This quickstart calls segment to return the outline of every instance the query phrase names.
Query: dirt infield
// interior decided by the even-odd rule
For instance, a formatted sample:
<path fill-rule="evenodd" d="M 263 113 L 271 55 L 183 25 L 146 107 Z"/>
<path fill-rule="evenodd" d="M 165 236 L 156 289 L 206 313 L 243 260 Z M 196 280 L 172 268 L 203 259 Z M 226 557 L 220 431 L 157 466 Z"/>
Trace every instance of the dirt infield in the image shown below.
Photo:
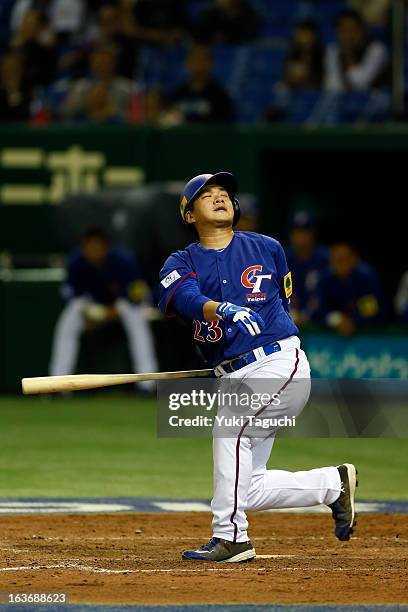
<path fill-rule="evenodd" d="M 146 604 L 213 603 L 406 603 L 408 599 L 408 516 L 395 514 L 372 514 L 359 517 L 356 535 L 348 543 L 340 543 L 334 538 L 331 515 L 260 514 L 251 517 L 251 538 L 260 557 L 249 563 L 237 565 L 182 562 L 179 552 L 187 547 L 194 547 L 207 541 L 210 531 L 210 517 L 208 513 L 148 513 L 140 514 L 3 516 L 1 532 L 0 592 L 67 592 L 70 602 Z"/>

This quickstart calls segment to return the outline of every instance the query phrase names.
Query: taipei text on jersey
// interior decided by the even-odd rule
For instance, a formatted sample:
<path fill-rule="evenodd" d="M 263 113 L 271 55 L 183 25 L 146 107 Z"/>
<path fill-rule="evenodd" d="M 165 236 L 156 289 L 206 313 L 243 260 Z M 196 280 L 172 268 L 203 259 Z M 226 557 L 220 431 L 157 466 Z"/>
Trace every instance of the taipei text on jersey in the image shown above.
<path fill-rule="evenodd" d="M 191 244 L 183 251 L 177 251 L 168 258 L 160 273 L 160 291 L 159 308 L 168 316 L 180 315 L 186 318 L 193 318 L 184 304 L 188 304 L 191 296 L 198 295 L 205 296 L 196 312 L 201 312 L 201 317 L 194 320 L 194 339 L 210 365 L 214 366 L 260 346 L 295 335 L 299 332 L 289 314 L 289 299 L 292 292 L 291 274 L 288 269 L 284 252 L 279 242 L 269 237 L 251 232 L 235 232 L 232 240 L 226 248 L 221 250 L 207 249 L 196 243 Z M 209 300 L 231 302 L 235 304 L 248 307 L 259 313 L 265 322 L 265 327 L 260 335 L 253 337 L 242 334 L 237 328 L 222 321 L 202 321 L 202 303 Z"/>

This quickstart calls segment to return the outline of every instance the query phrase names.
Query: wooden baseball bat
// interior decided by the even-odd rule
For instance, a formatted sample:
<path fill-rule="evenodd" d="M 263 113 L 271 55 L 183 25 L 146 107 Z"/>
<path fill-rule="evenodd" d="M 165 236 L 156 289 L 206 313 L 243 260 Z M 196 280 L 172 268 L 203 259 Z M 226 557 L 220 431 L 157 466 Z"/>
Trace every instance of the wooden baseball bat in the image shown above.
<path fill-rule="evenodd" d="M 54 376 L 26 378 L 22 378 L 22 390 L 24 395 L 59 392 L 66 392 L 111 386 L 145 381 L 166 380 L 208 376 L 214 370 L 208 369 L 198 370 L 167 372 L 131 374 L 93 374 Z"/>

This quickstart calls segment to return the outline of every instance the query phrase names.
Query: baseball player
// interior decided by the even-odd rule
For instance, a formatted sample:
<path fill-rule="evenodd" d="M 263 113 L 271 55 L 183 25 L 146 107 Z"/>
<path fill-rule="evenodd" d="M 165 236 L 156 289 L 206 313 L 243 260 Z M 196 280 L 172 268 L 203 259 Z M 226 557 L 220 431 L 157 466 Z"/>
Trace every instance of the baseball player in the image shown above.
<path fill-rule="evenodd" d="M 159 306 L 168 317 L 177 315 L 192 322 L 194 339 L 218 378 L 241 381 L 250 386 L 257 379 L 268 379 L 279 386 L 280 400 L 279 413 L 299 414 L 308 400 L 310 389 L 310 370 L 307 358 L 300 346 L 298 331 L 289 314 L 289 303 L 292 290 L 291 276 L 281 244 L 270 237 L 252 232 L 233 231 L 240 215 L 236 178 L 228 172 L 195 176 L 185 186 L 181 195 L 180 209 L 183 220 L 192 228 L 198 240 L 184 250 L 175 252 L 167 259 L 160 273 L 161 291 Z M 248 537 L 247 511 L 310 506 L 325 504 L 330 506 L 335 523 L 335 534 L 339 540 L 348 540 L 353 528 L 355 515 L 354 500 L 356 484 L 356 470 L 352 463 L 292 473 L 280 470 L 267 470 L 266 465 L 271 453 L 275 432 L 272 428 L 269 436 L 252 437 L 246 421 L 232 436 L 214 436 L 213 443 L 214 474 L 213 479 L 212 520 L 213 536 L 204 546 L 182 552 L 183 559 L 223 562 L 239 562 L 253 559 L 256 553 Z M 272 407 L 268 403 L 256 412 L 257 416 L 270 411 Z"/>
<path fill-rule="evenodd" d="M 349 336 L 365 326 L 379 324 L 385 315 L 384 301 L 378 276 L 375 270 L 366 262 L 362 261 L 352 245 L 340 242 L 333 245 L 330 250 L 329 268 L 319 281 L 319 298 L 316 316 L 343 336 Z"/>
<path fill-rule="evenodd" d="M 292 216 L 289 235 L 290 246 L 286 251 L 287 262 L 293 276 L 293 281 L 296 288 L 294 299 L 291 304 L 291 315 L 295 322 L 300 326 L 317 319 L 319 306 L 319 295 L 320 281 L 327 272 L 329 265 L 329 253 L 326 247 L 317 243 L 315 235 L 316 223 L 312 213 L 302 210 L 298 210 Z"/>
<path fill-rule="evenodd" d="M 74 372 L 80 345 L 80 337 L 87 324 L 93 325 L 116 319 L 120 319 L 128 339 L 130 352 L 135 372 L 151 372 L 156 370 L 157 363 L 153 339 L 149 325 L 143 315 L 143 301 L 147 294 L 148 290 L 134 259 L 126 250 L 112 247 L 106 233 L 99 227 L 89 227 L 82 238 L 80 248 L 73 251 L 69 259 L 66 282 L 63 287 L 63 292 L 66 302 L 57 322 L 54 335 L 50 367 L 50 375 L 68 375 Z M 154 389 L 154 383 L 149 381 L 138 385 L 141 390 L 150 391 Z"/>

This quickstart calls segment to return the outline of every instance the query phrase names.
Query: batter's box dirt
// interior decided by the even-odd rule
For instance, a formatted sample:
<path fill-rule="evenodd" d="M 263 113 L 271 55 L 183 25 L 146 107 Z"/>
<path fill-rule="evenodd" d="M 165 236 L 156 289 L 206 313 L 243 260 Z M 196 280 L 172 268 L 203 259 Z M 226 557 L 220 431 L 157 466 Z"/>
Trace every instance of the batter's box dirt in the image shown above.
<path fill-rule="evenodd" d="M 408 515 L 374 514 L 359 517 L 356 535 L 349 542 L 341 543 L 334 538 L 331 516 L 325 515 L 261 514 L 250 516 L 251 537 L 259 556 L 255 561 L 240 565 L 182 561 L 180 555 L 184 548 L 195 547 L 207 541 L 210 534 L 210 515 L 206 513 L 148 513 L 144 514 L 3 516 L 1 534 L 0 591 L 41 593 L 66 592 L 71 603 L 173 604 L 214 603 L 406 603 L 408 599 Z"/>

